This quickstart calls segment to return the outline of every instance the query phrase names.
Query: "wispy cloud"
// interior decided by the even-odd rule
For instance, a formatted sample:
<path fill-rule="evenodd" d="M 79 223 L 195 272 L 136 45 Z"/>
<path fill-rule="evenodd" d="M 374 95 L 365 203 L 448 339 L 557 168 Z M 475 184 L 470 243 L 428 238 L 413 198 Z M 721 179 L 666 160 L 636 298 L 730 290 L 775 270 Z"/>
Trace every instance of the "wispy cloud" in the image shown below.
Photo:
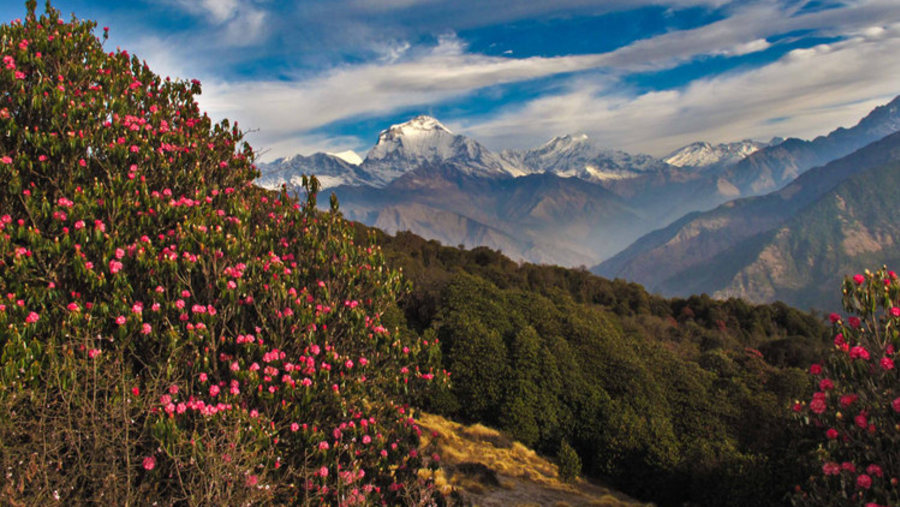
<path fill-rule="evenodd" d="M 264 34 L 263 28 L 267 17 L 267 12 L 251 0 L 166 0 L 189 13 L 202 18 L 216 30 L 213 34 L 206 33 L 205 36 L 215 38 L 217 44 L 227 47 L 242 46 L 258 43 L 262 38 Z"/>
<path fill-rule="evenodd" d="M 896 83 L 899 56 L 896 23 L 900 23 L 900 7 L 895 0 L 855 0 L 835 9 L 802 10 L 802 3 L 778 0 L 649 0 L 629 1 L 559 0 L 555 2 L 504 1 L 503 7 L 479 0 L 307 0 L 293 4 L 252 0 L 164 0 L 196 19 L 196 28 L 169 32 L 135 30 L 128 44 L 160 73 L 204 80 L 201 106 L 216 117 L 237 119 L 244 128 L 254 130 L 253 141 L 269 158 L 301 152 L 362 147 L 372 142 L 343 135 L 340 127 L 328 127 L 335 137 L 322 136 L 325 127 L 460 101 L 488 88 L 502 91 L 504 86 L 552 78 L 552 83 L 524 102 L 494 103 L 489 111 L 470 111 L 444 120 L 494 147 L 523 146 L 566 132 L 585 131 L 609 145 L 657 153 L 701 137 L 713 141 L 774 135 L 812 135 L 859 116 L 876 103 L 900 92 Z M 659 4 L 675 10 L 696 5 L 718 9 L 713 21 L 693 29 L 675 30 L 637 40 L 605 53 L 520 58 L 473 53 L 455 31 L 534 17 L 593 15 Z M 840 42 L 793 52 L 772 63 L 738 68 L 725 75 L 704 77 L 677 88 L 640 94 L 624 85 L 632 73 L 652 73 L 713 57 L 735 58 L 772 49 L 804 37 L 832 37 Z M 270 59 L 274 51 L 274 64 L 256 62 L 260 55 Z"/>
<path fill-rule="evenodd" d="M 272 156 L 285 155 L 274 146 L 284 146 L 283 139 L 342 119 L 385 113 L 400 109 L 437 103 L 484 87 L 595 68 L 602 62 L 603 55 L 594 55 L 517 59 L 468 54 L 460 40 L 453 37 L 443 37 L 435 47 L 404 60 L 388 64 L 376 63 L 336 68 L 324 75 L 305 80 L 231 83 L 226 82 L 207 84 L 200 103 L 215 116 L 236 118 L 247 128 L 264 129 L 259 140 L 270 147 Z"/>
<path fill-rule="evenodd" d="M 900 93 L 900 85 L 896 80 L 900 65 L 900 22 L 888 26 L 870 27 L 843 41 L 792 51 L 777 61 L 763 67 L 695 81 L 685 88 L 633 95 L 617 93 L 589 81 L 575 80 L 567 92 L 541 98 L 482 122 L 462 126 L 463 131 L 495 146 L 522 145 L 539 142 L 557 133 L 583 131 L 607 145 L 660 155 L 689 142 L 702 139 L 714 142 L 730 141 L 742 138 L 764 138 L 774 135 L 813 137 L 861 116 L 877 105 Z"/>

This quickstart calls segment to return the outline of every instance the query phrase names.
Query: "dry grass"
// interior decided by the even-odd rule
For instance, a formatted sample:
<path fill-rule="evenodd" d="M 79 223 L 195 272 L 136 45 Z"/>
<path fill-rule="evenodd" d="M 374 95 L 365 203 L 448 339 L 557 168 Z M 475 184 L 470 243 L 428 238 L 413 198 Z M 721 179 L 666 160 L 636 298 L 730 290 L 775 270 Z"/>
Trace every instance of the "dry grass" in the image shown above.
<path fill-rule="evenodd" d="M 466 499 L 479 506 L 631 506 L 646 505 L 629 498 L 625 495 L 596 484 L 582 480 L 572 484 L 563 482 L 559 478 L 557 466 L 528 448 L 496 430 L 480 425 L 466 426 L 432 414 L 420 414 L 420 425 L 429 432 L 437 431 L 439 435 L 437 443 L 443 466 L 435 475 L 435 482 L 448 493 L 452 488 L 460 491 Z"/>

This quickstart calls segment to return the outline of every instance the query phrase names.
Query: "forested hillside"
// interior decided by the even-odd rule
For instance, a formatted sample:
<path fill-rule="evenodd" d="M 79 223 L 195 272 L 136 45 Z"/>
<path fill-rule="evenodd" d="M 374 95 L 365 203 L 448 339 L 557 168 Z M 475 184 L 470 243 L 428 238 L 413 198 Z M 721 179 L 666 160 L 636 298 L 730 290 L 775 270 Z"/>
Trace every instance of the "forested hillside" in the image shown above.
<path fill-rule="evenodd" d="M 778 505 L 793 485 L 799 481 L 791 449 L 794 436 L 786 408 L 808 388 L 803 369 L 822 353 L 827 342 L 827 329 L 819 318 L 778 303 L 771 305 L 750 305 L 740 300 L 717 301 L 704 296 L 670 300 L 649 294 L 637 284 L 602 279 L 584 271 L 516 263 L 485 247 L 468 250 L 444 247 L 406 232 L 395 236 L 379 235 L 388 263 L 402 269 L 413 286 L 411 294 L 401 302 L 396 323 L 441 344 L 443 367 L 452 372 L 452 390 L 435 394 L 426 402 L 431 409 L 459 420 L 493 425 L 545 454 L 556 455 L 563 441 L 573 446 L 581 457 L 586 475 L 605 478 L 632 496 L 674 506 L 689 501 L 705 505 Z"/>

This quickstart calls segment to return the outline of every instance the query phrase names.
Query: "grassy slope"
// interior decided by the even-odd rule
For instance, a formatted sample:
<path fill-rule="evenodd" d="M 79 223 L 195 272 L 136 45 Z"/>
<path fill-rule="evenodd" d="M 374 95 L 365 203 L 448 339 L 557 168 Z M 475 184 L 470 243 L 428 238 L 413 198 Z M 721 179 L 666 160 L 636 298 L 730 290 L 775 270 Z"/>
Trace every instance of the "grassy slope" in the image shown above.
<path fill-rule="evenodd" d="M 557 466 L 520 443 L 512 440 L 498 431 L 479 424 L 466 426 L 432 414 L 421 414 L 420 425 L 430 434 L 434 431 L 439 433 L 438 446 L 443 466 L 435 476 L 437 484 L 448 490 L 455 488 L 465 500 L 479 506 L 586 505 L 618 507 L 648 505 L 636 501 L 621 493 L 598 484 L 581 479 L 574 483 L 566 483 L 559 479 Z"/>

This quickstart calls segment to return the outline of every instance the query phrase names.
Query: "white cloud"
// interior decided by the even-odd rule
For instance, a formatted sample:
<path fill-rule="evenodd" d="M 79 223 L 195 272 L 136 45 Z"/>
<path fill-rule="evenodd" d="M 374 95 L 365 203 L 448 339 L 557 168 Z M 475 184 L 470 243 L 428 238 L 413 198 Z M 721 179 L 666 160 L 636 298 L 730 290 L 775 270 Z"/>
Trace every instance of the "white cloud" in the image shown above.
<path fill-rule="evenodd" d="M 767 40 L 760 38 L 747 42 L 738 44 L 730 48 L 721 51 L 720 53 L 729 56 L 737 56 L 749 54 L 762 51 L 772 46 Z"/>
<path fill-rule="evenodd" d="M 886 102 L 900 93 L 900 83 L 896 78 L 900 70 L 900 23 L 861 31 L 859 35 L 843 41 L 790 52 L 781 59 L 762 68 L 695 81 L 684 89 L 646 93 L 638 95 L 612 94 L 609 89 L 588 81 L 574 81 L 566 93 L 541 98 L 485 121 L 466 125 L 463 131 L 496 147 L 511 144 L 533 144 L 562 133 L 583 131 L 607 145 L 659 155 L 693 141 L 725 142 L 745 138 L 766 138 L 775 135 L 811 138 L 860 118 L 876 105 Z"/>
<path fill-rule="evenodd" d="M 175 0 L 177 6 L 195 15 L 200 15 L 209 16 L 211 23 L 220 24 L 231 19 L 239 11 L 239 4 L 238 0 Z"/>
<path fill-rule="evenodd" d="M 713 141 L 774 135 L 807 135 L 821 132 L 866 112 L 874 104 L 900 91 L 893 88 L 898 49 L 894 21 L 900 21 L 900 11 L 895 0 L 862 0 L 844 8 L 799 14 L 775 0 L 731 3 L 728 18 L 691 30 L 673 31 L 602 54 L 520 59 L 473 54 L 452 33 L 441 36 L 434 47 L 414 46 L 399 37 L 369 47 L 374 57 L 366 63 L 337 65 L 323 72 L 284 79 L 231 82 L 216 77 L 233 52 L 215 49 L 237 39 L 249 44 L 267 37 L 268 13 L 249 0 L 169 0 L 210 21 L 211 31 L 179 40 L 148 39 L 149 59 L 155 69 L 174 69 L 173 75 L 202 78 L 205 86 L 200 105 L 216 117 L 237 119 L 245 129 L 257 130 L 252 144 L 267 151 L 266 158 L 310 151 L 360 149 L 360 139 L 331 140 L 308 132 L 340 120 L 358 119 L 439 104 L 486 87 L 596 69 L 590 77 L 572 77 L 565 92 L 541 98 L 489 118 L 453 122 L 493 147 L 526 146 L 560 133 L 586 131 L 610 146 L 660 153 L 701 137 Z M 760 69 L 694 82 L 686 88 L 633 96 L 615 80 L 632 72 L 666 69 L 702 55 L 741 55 L 768 49 L 770 37 L 798 30 L 812 30 L 819 34 L 851 37 L 845 41 L 791 53 L 780 61 Z M 596 2 L 577 0 L 550 2 L 510 2 L 512 12 L 494 13 L 487 3 L 401 0 L 378 3 L 329 2 L 327 11 L 355 5 L 356 10 L 446 9 L 447 14 L 465 4 L 484 17 L 467 22 L 488 24 L 492 16 L 507 19 L 558 9 L 598 9 Z M 624 0 L 602 5 L 604 10 L 635 6 Z M 717 0 L 686 0 L 680 4 L 722 4 Z M 778 123 L 770 122 L 772 115 L 786 118 Z M 373 27 L 350 23 L 364 31 Z M 194 50 L 197 42 L 205 51 Z"/>
<path fill-rule="evenodd" d="M 594 68 L 603 60 L 603 55 L 568 56 L 564 57 L 516 59 L 468 54 L 460 41 L 453 37 L 443 37 L 435 48 L 410 59 L 390 64 L 369 64 L 336 68 L 325 75 L 299 81 L 274 81 L 234 83 L 206 83 L 200 101 L 204 108 L 217 117 L 235 118 L 246 128 L 262 130 L 260 141 L 271 149 L 272 157 L 283 155 L 275 146 L 281 146 L 285 138 L 343 119 L 391 112 L 397 109 L 434 104 L 487 86 Z"/>
<path fill-rule="evenodd" d="M 215 27 L 214 33 L 204 33 L 203 37 L 207 39 L 215 39 L 218 45 L 229 47 L 242 46 L 258 43 L 263 37 L 264 33 L 263 29 L 268 16 L 266 11 L 258 6 L 252 0 L 166 0 L 196 16 L 201 16 L 206 18 L 207 23 Z"/>

